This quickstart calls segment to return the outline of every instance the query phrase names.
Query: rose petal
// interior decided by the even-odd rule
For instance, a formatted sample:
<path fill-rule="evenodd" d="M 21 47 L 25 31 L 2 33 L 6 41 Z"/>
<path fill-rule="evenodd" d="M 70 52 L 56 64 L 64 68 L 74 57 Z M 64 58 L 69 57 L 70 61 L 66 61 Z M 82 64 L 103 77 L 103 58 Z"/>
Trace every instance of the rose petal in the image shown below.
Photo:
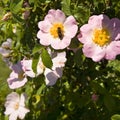
<path fill-rule="evenodd" d="M 85 55 L 85 56 L 93 59 L 93 61 L 97 62 L 101 60 L 103 57 L 104 59 L 105 54 L 105 50 L 100 47 L 95 45 L 96 44 L 90 43 L 89 44 L 85 44 L 83 48 L 83 52 Z"/>
<path fill-rule="evenodd" d="M 50 45 L 51 40 L 52 39 L 51 36 L 50 34 L 44 33 L 41 31 L 40 30 L 37 34 L 37 36 L 40 40 L 40 44 L 47 46 Z M 50 39 L 50 38 L 51 38 L 51 39 Z"/>
<path fill-rule="evenodd" d="M 49 32 L 51 25 L 49 21 L 40 21 L 38 24 L 38 26 L 42 32 L 47 33 Z"/>
<path fill-rule="evenodd" d="M 73 16 L 68 16 L 70 17 L 67 17 L 64 23 L 65 32 L 64 35 L 69 37 L 72 38 L 76 35 L 78 28 L 77 23 Z"/>
<path fill-rule="evenodd" d="M 58 77 L 55 73 L 55 72 L 47 68 L 46 68 L 44 73 L 45 75 L 45 79 L 46 85 L 51 86 L 55 84 L 58 78 Z"/>
<path fill-rule="evenodd" d="M 47 16 L 46 14 L 45 20 L 48 21 L 50 21 L 53 25 L 56 21 L 57 22 L 63 23 L 65 19 L 65 15 L 61 10 L 57 9 L 57 10 L 52 9 L 50 10 L 49 11 Z"/>
<path fill-rule="evenodd" d="M 12 112 L 14 113 L 10 114 L 9 119 L 10 120 L 17 120 L 18 114 L 17 112 Z"/>
<path fill-rule="evenodd" d="M 15 77 L 11 77 L 7 79 L 8 84 L 10 88 L 10 89 L 14 89 L 19 88 L 23 86 L 24 86 L 27 81 L 27 78 L 23 78 L 22 80 L 18 78 Z M 10 73 L 13 74 L 15 73 Z"/>
<path fill-rule="evenodd" d="M 54 49 L 58 50 L 56 49 L 63 49 L 70 45 L 71 40 L 72 39 L 66 36 L 64 36 L 62 40 L 58 39 L 57 39 L 53 41 L 51 41 L 51 45 Z"/>
<path fill-rule="evenodd" d="M 25 116 L 29 111 L 30 110 L 23 107 L 20 107 L 19 110 L 18 116 L 20 119 L 24 119 Z"/>
<path fill-rule="evenodd" d="M 115 41 L 111 42 L 111 43 L 106 49 L 106 53 L 105 58 L 109 60 L 112 60 L 116 58 L 116 55 L 120 54 L 120 41 Z"/>

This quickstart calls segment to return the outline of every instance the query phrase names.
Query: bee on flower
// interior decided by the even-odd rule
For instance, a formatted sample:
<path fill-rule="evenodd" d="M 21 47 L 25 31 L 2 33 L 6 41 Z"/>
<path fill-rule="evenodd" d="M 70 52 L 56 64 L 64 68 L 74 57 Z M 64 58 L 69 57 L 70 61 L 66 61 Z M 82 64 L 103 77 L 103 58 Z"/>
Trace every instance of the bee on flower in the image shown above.
<path fill-rule="evenodd" d="M 47 46 L 51 45 L 52 48 L 57 49 L 63 49 L 69 46 L 72 38 L 76 35 L 78 28 L 77 23 L 75 19 L 72 15 L 67 17 L 67 19 L 65 15 L 61 10 L 57 9 L 57 10 L 52 9 L 50 10 L 49 10 L 47 15 L 46 15 L 44 20 L 39 22 L 38 25 L 39 29 L 40 29 L 37 34 L 37 36 L 40 40 L 40 44 L 45 45 L 43 46 Z"/>

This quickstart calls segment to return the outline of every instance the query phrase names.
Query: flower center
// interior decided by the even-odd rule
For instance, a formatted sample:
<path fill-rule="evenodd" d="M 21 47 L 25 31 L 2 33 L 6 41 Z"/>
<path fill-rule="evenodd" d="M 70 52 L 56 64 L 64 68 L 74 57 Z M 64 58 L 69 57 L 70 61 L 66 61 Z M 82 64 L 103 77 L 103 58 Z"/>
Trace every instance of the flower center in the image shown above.
<path fill-rule="evenodd" d="M 107 30 L 103 29 L 95 29 L 93 33 L 93 37 L 94 35 L 93 39 L 94 43 L 95 43 L 101 47 L 102 47 L 110 42 L 110 36 Z"/>
<path fill-rule="evenodd" d="M 50 33 L 54 38 L 58 38 L 59 36 L 59 39 L 63 39 L 64 33 L 64 27 L 62 23 L 55 23 L 50 29 Z"/>
<path fill-rule="evenodd" d="M 14 109 L 17 110 L 19 107 L 19 103 L 18 102 L 14 105 Z"/>
<path fill-rule="evenodd" d="M 24 72 L 22 70 L 18 75 L 19 80 L 20 79 L 23 79 L 24 77 Z"/>
<path fill-rule="evenodd" d="M 43 65 L 42 60 L 39 64 L 40 69 L 44 70 L 45 68 L 44 63 Z"/>

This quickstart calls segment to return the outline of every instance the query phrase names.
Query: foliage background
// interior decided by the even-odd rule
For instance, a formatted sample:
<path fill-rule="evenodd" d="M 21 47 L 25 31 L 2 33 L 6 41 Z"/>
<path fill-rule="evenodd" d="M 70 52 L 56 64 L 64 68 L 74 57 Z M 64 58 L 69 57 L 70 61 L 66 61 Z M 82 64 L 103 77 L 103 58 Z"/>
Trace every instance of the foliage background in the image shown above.
<path fill-rule="evenodd" d="M 44 76 L 42 75 L 35 79 L 30 80 L 25 87 L 18 89 L 15 91 L 19 93 L 26 92 L 28 96 L 28 100 L 26 102 L 30 111 L 26 116 L 25 120 L 75 120 L 120 120 L 120 60 L 120 56 L 117 56 L 116 60 L 110 61 L 103 61 L 96 63 L 89 59 L 84 56 L 82 52 L 82 44 L 79 43 L 75 37 L 71 43 L 70 48 L 80 48 L 75 54 L 72 50 L 66 50 L 67 54 L 67 61 L 63 76 L 53 87 L 49 87 L 45 86 L 44 80 Z M 40 50 L 44 49 L 44 47 L 40 45 L 36 36 L 38 29 L 38 22 L 44 19 L 44 17 L 50 9 L 60 9 L 64 11 L 67 16 L 72 15 L 76 18 L 79 27 L 86 23 L 91 15 L 98 14 L 106 14 L 111 18 L 116 17 L 120 19 L 120 0 L 0 0 L 0 45 L 8 38 L 12 38 L 13 42 L 13 47 L 12 62 L 14 63 L 22 59 L 25 55 L 28 59 L 32 57 L 34 61 L 33 67 L 34 71 L 38 60 Z M 8 88 L 6 80 L 9 75 L 10 71 L 4 62 L 0 59 L 0 89 L 1 93 L 0 98 L 0 120 L 8 120 L 8 117 L 4 117 L 4 101 L 7 94 L 12 91 Z M 10 14 L 6 19 L 2 20 L 4 15 L 10 12 Z M 93 100 L 91 95 L 97 95 L 99 99 Z M 17 31 L 14 34 L 14 28 Z"/>

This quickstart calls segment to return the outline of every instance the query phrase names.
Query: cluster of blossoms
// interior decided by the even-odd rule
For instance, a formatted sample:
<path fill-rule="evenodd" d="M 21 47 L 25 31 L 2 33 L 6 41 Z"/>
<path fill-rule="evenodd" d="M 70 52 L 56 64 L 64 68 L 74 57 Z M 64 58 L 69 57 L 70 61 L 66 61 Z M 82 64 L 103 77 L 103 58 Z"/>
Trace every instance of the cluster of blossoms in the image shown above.
<path fill-rule="evenodd" d="M 40 29 L 37 34 L 37 38 L 39 39 L 40 44 L 46 47 L 53 63 L 52 68 L 47 68 L 44 64 L 40 55 L 36 69 L 36 74 L 32 69 L 32 65 L 33 61 L 31 58 L 30 60 L 24 59 L 15 64 L 14 64 L 10 67 L 12 71 L 7 81 L 10 88 L 11 89 L 15 89 L 19 88 L 23 86 L 27 83 L 28 79 L 28 77 L 33 78 L 34 78 L 40 75 L 40 74 L 44 74 L 45 78 L 45 82 L 47 86 L 51 86 L 55 84 L 58 79 L 62 77 L 63 71 L 64 66 L 65 68 L 65 62 L 67 61 L 65 49 L 68 48 L 71 42 L 72 38 L 74 38 L 78 31 L 77 39 L 83 44 L 83 48 L 82 49 L 85 56 L 89 58 L 92 58 L 93 61 L 98 62 L 103 59 L 112 60 L 116 58 L 116 56 L 120 54 L 120 20 L 116 18 L 110 19 L 105 15 L 101 14 L 102 15 L 94 15 L 89 18 L 88 23 L 80 27 L 79 33 L 77 23 L 74 17 L 72 16 L 66 17 L 64 13 L 61 10 L 57 9 L 58 10 L 50 9 L 44 20 L 39 22 L 38 25 L 39 29 Z M 9 120 L 16 120 L 18 116 L 22 120 L 25 116 L 25 114 L 30 111 L 25 107 L 25 98 L 23 94 L 22 93 L 20 98 L 17 93 L 14 92 L 10 94 L 7 97 L 5 105 L 6 109 L 5 114 L 9 116 Z M 11 49 L 11 40 L 6 40 L 8 41 L 3 43 L 0 49 L 0 53 L 5 57 L 10 55 Z"/>

